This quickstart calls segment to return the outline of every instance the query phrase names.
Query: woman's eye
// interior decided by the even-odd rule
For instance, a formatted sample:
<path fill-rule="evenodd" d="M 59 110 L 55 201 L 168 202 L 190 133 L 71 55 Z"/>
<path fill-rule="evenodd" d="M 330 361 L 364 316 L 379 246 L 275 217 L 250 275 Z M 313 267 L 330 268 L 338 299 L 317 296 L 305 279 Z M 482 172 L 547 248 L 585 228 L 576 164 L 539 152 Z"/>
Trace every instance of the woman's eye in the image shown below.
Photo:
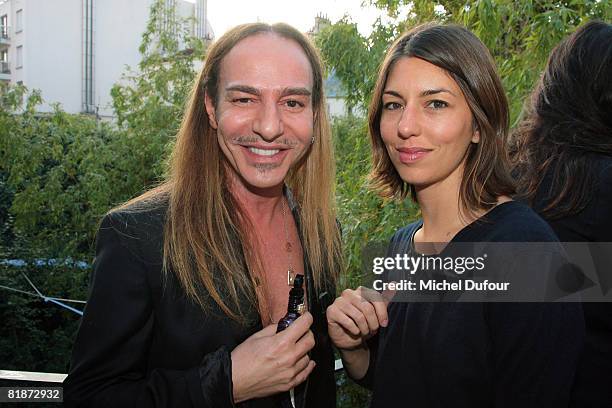
<path fill-rule="evenodd" d="M 395 102 L 389 102 L 384 104 L 384 109 L 389 110 L 393 110 L 400 109 L 401 107 L 401 105 L 399 103 Z"/>
<path fill-rule="evenodd" d="M 434 100 L 429 103 L 429 105 L 430 107 L 437 110 L 437 109 L 441 109 L 447 107 L 448 105 L 449 104 L 445 102 L 440 100 Z"/>

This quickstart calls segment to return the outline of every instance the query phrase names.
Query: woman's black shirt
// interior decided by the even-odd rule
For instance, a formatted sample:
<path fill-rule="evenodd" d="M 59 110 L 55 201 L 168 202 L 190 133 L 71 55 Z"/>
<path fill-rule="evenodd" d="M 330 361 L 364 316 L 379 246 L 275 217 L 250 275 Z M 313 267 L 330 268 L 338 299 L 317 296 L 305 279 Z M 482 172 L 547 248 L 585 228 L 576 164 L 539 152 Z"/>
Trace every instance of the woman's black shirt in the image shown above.
<path fill-rule="evenodd" d="M 576 303 L 402 303 L 392 302 L 389 306 L 389 324 L 373 343 L 373 361 L 364 382 L 369 382 L 373 389 L 371 407 L 410 406 L 423 408 L 434 407 L 562 407 L 567 405 L 579 352 L 582 346 L 584 326 L 580 304 Z M 472 223 L 459 232 L 451 242 L 550 242 L 557 240 L 549 226 L 528 207 L 517 202 L 507 202 L 496 207 L 486 215 L 487 222 Z M 414 232 L 423 224 L 419 221 L 399 230 L 392 239 L 391 247 L 406 248 L 411 245 Z"/>

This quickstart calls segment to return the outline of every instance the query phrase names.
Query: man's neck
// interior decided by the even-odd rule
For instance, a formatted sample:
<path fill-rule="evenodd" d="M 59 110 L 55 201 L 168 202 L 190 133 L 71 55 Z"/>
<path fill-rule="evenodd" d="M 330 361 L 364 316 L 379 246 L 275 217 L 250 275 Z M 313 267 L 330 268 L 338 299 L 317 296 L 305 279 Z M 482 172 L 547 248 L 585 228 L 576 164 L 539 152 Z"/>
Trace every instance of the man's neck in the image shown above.
<path fill-rule="evenodd" d="M 283 188 L 283 184 L 271 188 L 259 189 L 245 186 L 240 180 L 235 180 L 231 184 L 231 191 L 234 197 L 240 204 L 248 216 L 251 222 L 255 225 L 269 225 L 278 220 L 278 214 L 282 212 Z"/>

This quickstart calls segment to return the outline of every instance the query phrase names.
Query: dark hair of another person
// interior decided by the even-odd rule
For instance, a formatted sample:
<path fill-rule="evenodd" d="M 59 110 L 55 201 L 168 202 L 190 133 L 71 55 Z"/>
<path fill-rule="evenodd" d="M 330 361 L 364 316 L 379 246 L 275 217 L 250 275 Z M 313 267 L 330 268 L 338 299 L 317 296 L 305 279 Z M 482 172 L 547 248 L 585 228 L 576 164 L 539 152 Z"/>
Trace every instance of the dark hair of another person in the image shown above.
<path fill-rule="evenodd" d="M 369 126 L 373 155 L 373 166 L 370 176 L 371 185 L 384 197 L 404 199 L 409 193 L 416 202 L 415 187 L 403 181 L 391 162 L 380 134 L 380 124 L 383 105 L 382 98 L 389 73 L 396 62 L 402 58 L 415 57 L 426 61 L 446 71 L 459 86 L 472 113 L 474 129 L 480 132 L 480 143 L 471 143 L 466 154 L 465 167 L 460 189 L 459 201 L 463 209 L 472 212 L 493 207 L 499 196 L 513 194 L 515 190 L 506 149 L 509 118 L 508 103 L 492 57 L 486 47 L 475 35 L 465 28 L 457 25 L 443 25 L 430 23 L 417 27 L 402 35 L 392 44 L 381 66 L 369 109 Z"/>
<path fill-rule="evenodd" d="M 515 166 L 514 173 L 518 179 L 520 196 L 529 201 L 533 201 L 545 175 L 552 177 L 552 187 L 546 198 L 547 206 L 541 210 L 545 217 L 552 219 L 579 212 L 587 205 L 594 189 L 596 164 L 593 154 L 612 156 L 612 25 L 597 21 L 593 21 L 584 25 L 563 41 L 552 51 L 544 72 L 524 112 L 524 118 L 512 136 L 512 158 Z"/>

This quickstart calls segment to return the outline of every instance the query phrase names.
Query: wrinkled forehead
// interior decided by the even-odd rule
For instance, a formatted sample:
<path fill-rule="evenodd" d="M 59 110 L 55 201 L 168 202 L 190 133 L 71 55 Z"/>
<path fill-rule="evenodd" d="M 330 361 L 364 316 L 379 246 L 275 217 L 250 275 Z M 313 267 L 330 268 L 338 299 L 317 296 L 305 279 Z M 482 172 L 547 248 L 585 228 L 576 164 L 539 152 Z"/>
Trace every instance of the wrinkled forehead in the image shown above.
<path fill-rule="evenodd" d="M 231 49 L 221 62 L 219 80 L 219 91 L 231 86 L 244 85 L 253 87 L 263 90 L 278 90 L 297 87 L 306 88 L 311 91 L 313 87 L 313 75 L 310 62 L 306 54 L 299 44 L 293 40 L 282 37 L 274 33 L 260 33 L 241 40 Z"/>

